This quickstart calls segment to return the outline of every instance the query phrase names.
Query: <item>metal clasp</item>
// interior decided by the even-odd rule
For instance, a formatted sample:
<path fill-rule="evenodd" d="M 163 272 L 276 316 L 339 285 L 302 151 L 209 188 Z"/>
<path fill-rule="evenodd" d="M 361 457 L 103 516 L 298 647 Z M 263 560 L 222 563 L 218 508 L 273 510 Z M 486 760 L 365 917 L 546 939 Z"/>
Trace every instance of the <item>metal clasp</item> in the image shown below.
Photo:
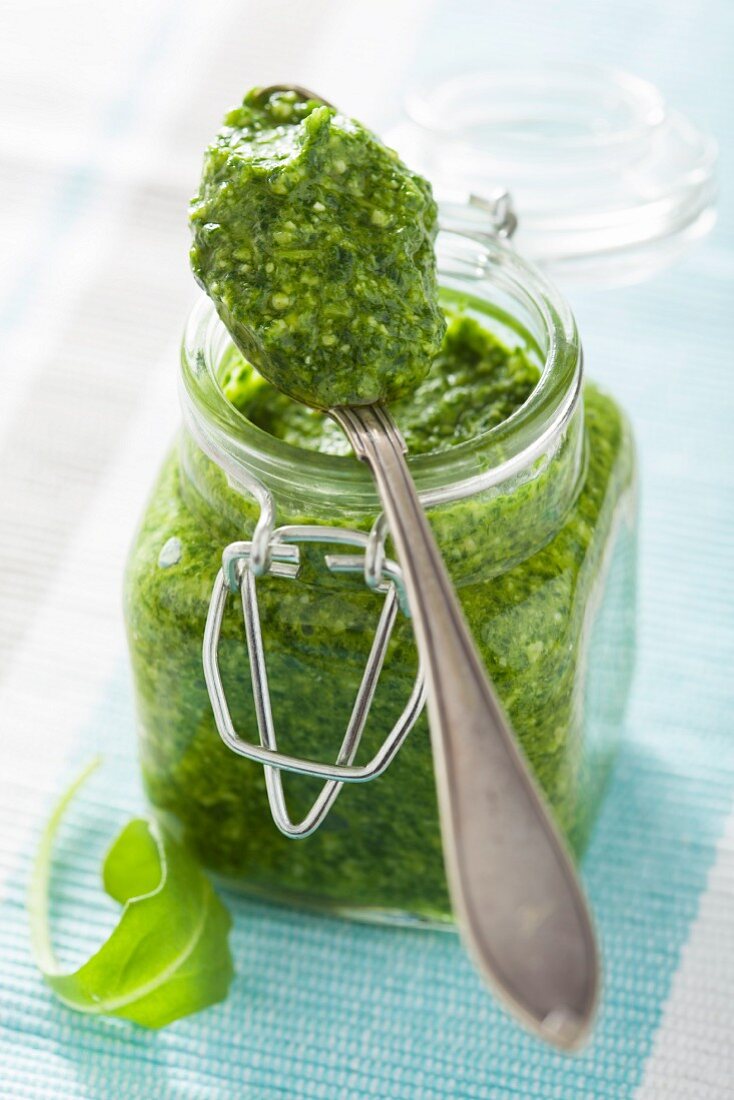
<path fill-rule="evenodd" d="M 440 205 L 440 225 L 446 231 L 459 233 L 485 244 L 499 239 L 509 243 L 518 227 L 518 220 L 510 193 L 502 188 L 484 195 L 472 193 L 462 196 L 461 200 L 442 201 Z"/>
<path fill-rule="evenodd" d="M 511 239 L 517 229 L 518 221 L 510 192 L 506 190 L 501 190 L 490 196 L 483 196 L 471 193 L 468 200 L 469 206 L 479 209 L 488 214 L 491 220 L 493 233 L 499 238 Z"/>
<path fill-rule="evenodd" d="M 204 634 L 203 655 L 204 672 L 217 728 L 222 739 L 233 752 L 264 765 L 268 799 L 275 823 L 284 834 L 297 839 L 311 835 L 323 821 L 345 783 L 367 782 L 380 776 L 391 763 L 420 714 L 425 702 L 424 682 L 420 667 L 407 705 L 373 758 L 365 766 L 353 764 L 364 730 L 399 607 L 407 614 L 407 604 L 399 565 L 385 556 L 386 523 L 380 516 L 369 534 L 352 529 L 314 525 L 292 525 L 272 529 L 272 498 L 263 509 L 263 495 L 257 494 L 262 511 L 252 541 L 235 542 L 226 547 L 214 586 Z M 332 573 L 362 572 L 369 587 L 385 596 L 369 656 L 335 764 L 329 764 L 285 754 L 278 749 L 272 713 L 257 594 L 257 576 L 268 575 L 295 580 L 300 566 L 299 542 L 357 547 L 359 554 L 325 553 L 324 561 Z M 219 667 L 219 640 L 228 595 L 240 592 L 257 724 L 260 743 L 255 744 L 240 737 L 233 725 Z M 294 823 L 287 812 L 281 771 L 322 778 L 325 784 L 305 818 Z"/>

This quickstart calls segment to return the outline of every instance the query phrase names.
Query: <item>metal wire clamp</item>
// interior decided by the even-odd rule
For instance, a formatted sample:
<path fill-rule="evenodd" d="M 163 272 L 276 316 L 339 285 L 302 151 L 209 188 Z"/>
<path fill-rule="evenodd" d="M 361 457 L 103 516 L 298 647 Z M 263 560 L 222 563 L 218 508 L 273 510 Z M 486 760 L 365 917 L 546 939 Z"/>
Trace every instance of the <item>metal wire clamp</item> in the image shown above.
<path fill-rule="evenodd" d="M 275 824 L 287 837 L 302 838 L 312 834 L 325 819 L 344 783 L 367 782 L 380 776 L 391 763 L 420 714 L 426 700 L 420 667 L 407 705 L 373 758 L 366 764 L 357 766 L 354 762 L 378 682 L 398 609 L 408 614 L 400 567 L 383 553 L 386 526 L 381 516 L 369 534 L 352 529 L 314 525 L 285 526 L 269 531 L 266 548 L 262 521 L 258 525 L 252 540 L 229 544 L 223 552 L 222 566 L 215 581 L 204 634 L 203 655 L 204 674 L 218 731 L 225 744 L 235 753 L 264 765 L 267 795 Z M 339 544 L 359 548 L 360 554 L 324 554 L 327 567 L 332 573 L 363 573 L 367 584 L 385 597 L 371 648 L 336 762 L 329 764 L 285 754 L 278 749 L 271 706 L 257 594 L 256 577 L 269 575 L 295 580 L 300 568 L 299 543 Z M 228 595 L 240 592 L 256 717 L 260 744 L 242 739 L 234 728 L 224 690 L 219 664 L 219 640 Z M 282 771 L 322 778 L 325 784 L 305 817 L 294 823 L 287 810 L 282 779 Z"/>

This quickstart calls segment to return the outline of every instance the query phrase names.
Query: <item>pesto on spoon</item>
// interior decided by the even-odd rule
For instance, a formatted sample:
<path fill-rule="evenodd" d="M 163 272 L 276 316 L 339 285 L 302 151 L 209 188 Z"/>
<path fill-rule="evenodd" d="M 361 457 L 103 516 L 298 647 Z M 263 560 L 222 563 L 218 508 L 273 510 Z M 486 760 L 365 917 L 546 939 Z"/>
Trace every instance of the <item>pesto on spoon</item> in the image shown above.
<path fill-rule="evenodd" d="M 206 153 L 200 189 L 191 206 L 192 268 L 242 352 L 271 383 L 301 402 L 317 408 L 388 401 L 414 388 L 425 376 L 441 345 L 446 322 L 439 307 L 434 248 L 438 212 L 428 182 L 413 172 L 368 129 L 320 101 L 291 91 L 254 90 L 225 119 L 224 127 Z"/>
<path fill-rule="evenodd" d="M 570 858 L 513 735 L 475 645 L 412 480 L 403 441 L 384 403 L 423 380 L 443 334 L 433 250 L 437 211 L 427 183 L 412 173 L 369 131 L 303 90 L 274 88 L 249 93 L 241 109 L 230 114 L 217 142 L 207 153 L 201 192 L 193 206 L 193 267 L 239 347 L 269 381 L 302 403 L 329 411 L 374 477 L 399 559 L 424 675 L 447 876 L 459 929 L 481 973 L 517 1015 L 545 1039 L 563 1049 L 576 1048 L 588 1033 L 598 991 L 598 956 L 589 912 Z"/>

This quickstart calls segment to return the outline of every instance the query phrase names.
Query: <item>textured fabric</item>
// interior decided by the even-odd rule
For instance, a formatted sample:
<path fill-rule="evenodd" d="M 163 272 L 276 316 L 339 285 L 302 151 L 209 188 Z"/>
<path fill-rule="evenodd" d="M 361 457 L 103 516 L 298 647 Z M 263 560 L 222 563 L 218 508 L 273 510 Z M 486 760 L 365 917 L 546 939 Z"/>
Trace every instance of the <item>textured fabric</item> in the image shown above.
<path fill-rule="evenodd" d="M 123 5 L 85 0 L 56 5 L 33 2 L 2 7 L 8 23 L 0 82 L 0 181 L 5 239 L 0 274 L 0 730 L 0 1098 L 205 1097 L 560 1098 L 719 1100 L 733 1094 L 734 972 L 734 752 L 731 729 L 734 646 L 734 521 L 731 364 L 734 227 L 730 109 L 734 81 L 725 62 L 734 34 L 734 8 L 720 0 L 495 5 L 374 1 L 355 4 L 163 0 Z M 616 393 L 634 420 L 641 457 L 640 659 L 625 743 L 583 868 L 605 948 L 605 988 L 598 1026 L 588 1051 L 572 1059 L 554 1055 L 507 1020 L 483 989 L 453 935 L 366 927 L 231 898 L 238 975 L 227 1003 L 157 1033 L 70 1013 L 45 988 L 30 958 L 25 898 L 31 855 L 54 797 L 95 751 L 103 752 L 106 765 L 79 797 L 59 840 L 53 913 L 59 953 L 70 962 L 95 948 L 115 918 L 98 885 L 99 857 L 119 824 L 142 807 L 119 600 L 124 554 L 154 470 L 176 425 L 175 366 L 180 327 L 193 294 L 186 258 L 185 200 L 197 176 L 200 151 L 226 105 L 257 80 L 300 79 L 379 126 L 395 119 L 401 85 L 414 76 L 484 63 L 499 50 L 505 59 L 594 58 L 637 71 L 721 137 L 724 193 L 715 235 L 673 270 L 635 288 L 572 294 L 591 375 Z"/>

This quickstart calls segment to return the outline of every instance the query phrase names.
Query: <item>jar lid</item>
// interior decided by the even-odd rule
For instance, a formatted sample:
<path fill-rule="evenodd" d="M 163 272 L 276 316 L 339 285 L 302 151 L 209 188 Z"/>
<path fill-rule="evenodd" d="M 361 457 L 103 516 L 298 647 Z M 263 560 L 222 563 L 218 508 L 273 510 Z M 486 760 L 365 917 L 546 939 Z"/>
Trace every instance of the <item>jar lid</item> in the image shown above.
<path fill-rule="evenodd" d="M 668 109 L 658 89 L 638 78 L 607 67 L 568 65 L 529 69 L 497 68 L 415 87 L 406 97 L 407 120 L 386 137 L 407 161 L 431 180 L 440 202 L 465 205 L 470 195 L 490 200 L 505 189 L 510 192 L 519 221 L 515 242 L 519 251 L 556 274 L 609 283 L 636 281 L 667 265 L 712 226 L 715 218 L 717 146 L 715 142 L 679 113 Z M 476 200 L 460 220 L 486 232 L 491 219 Z"/>

